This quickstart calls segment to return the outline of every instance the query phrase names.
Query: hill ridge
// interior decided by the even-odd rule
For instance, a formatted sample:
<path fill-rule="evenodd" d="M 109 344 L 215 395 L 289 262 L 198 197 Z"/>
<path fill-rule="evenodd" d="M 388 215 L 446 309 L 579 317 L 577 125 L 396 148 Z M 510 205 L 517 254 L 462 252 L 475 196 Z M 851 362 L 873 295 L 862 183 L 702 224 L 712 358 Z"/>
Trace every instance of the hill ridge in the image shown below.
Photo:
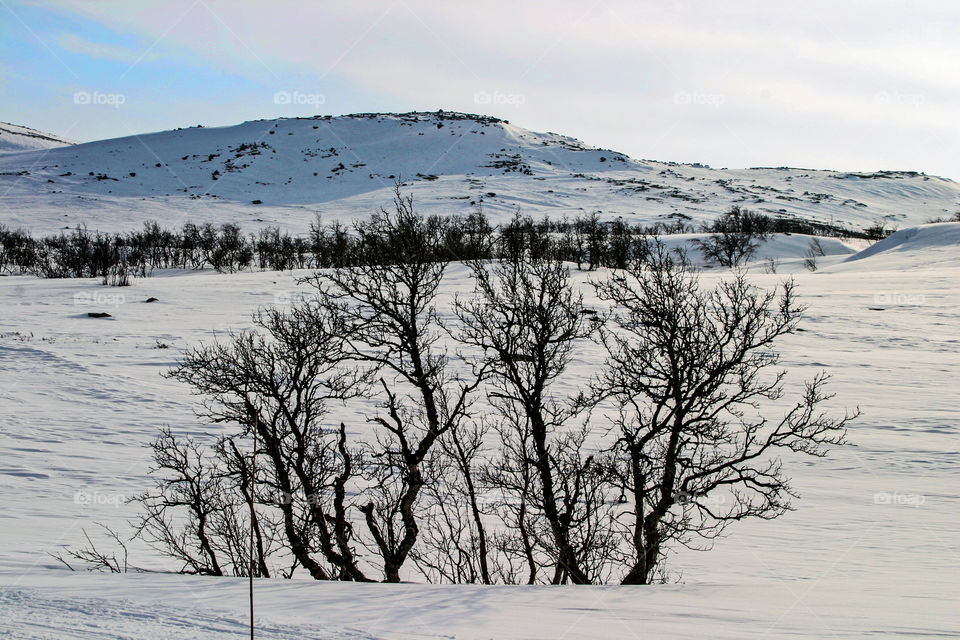
<path fill-rule="evenodd" d="M 716 169 L 706 165 L 634 159 L 621 152 L 594 147 L 572 137 L 552 132 L 534 132 L 497 117 L 451 111 L 413 111 L 264 119 L 223 127 L 190 127 L 0 156 L 0 184 L 9 206 L 3 224 L 45 232 L 85 223 L 89 228 L 134 228 L 151 218 L 170 225 L 189 220 L 204 222 L 236 222 L 247 227 L 276 223 L 295 232 L 304 231 L 317 213 L 328 219 L 348 220 L 388 204 L 395 181 L 402 180 L 404 191 L 414 195 L 423 213 L 465 213 L 481 205 L 494 220 L 503 220 L 519 210 L 532 216 L 571 217 L 591 213 L 643 223 L 673 221 L 702 222 L 736 205 L 779 216 L 791 216 L 858 229 L 880 222 L 901 228 L 960 211 L 960 185 L 947 179 L 906 171 L 864 173 L 787 168 Z"/>

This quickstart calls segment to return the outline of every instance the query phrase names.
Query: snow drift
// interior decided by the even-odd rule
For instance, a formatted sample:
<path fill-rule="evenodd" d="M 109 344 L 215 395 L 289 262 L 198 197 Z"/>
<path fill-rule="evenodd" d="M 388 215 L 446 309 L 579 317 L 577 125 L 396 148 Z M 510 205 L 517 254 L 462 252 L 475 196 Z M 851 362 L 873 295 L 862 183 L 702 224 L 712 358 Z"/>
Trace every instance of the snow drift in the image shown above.
<path fill-rule="evenodd" d="M 955 266 L 960 255 L 960 222 L 930 224 L 899 230 L 890 236 L 851 256 L 832 269 L 839 271 L 843 270 L 925 268 Z"/>

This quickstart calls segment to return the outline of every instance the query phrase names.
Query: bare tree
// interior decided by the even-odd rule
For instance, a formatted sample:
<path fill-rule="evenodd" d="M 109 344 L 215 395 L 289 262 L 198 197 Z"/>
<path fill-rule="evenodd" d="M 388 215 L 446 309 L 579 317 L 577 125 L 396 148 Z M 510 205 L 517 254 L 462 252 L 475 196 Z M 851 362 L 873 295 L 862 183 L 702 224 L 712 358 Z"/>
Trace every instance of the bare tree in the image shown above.
<path fill-rule="evenodd" d="M 578 243 L 582 248 L 588 264 L 588 270 L 592 271 L 605 262 L 607 245 L 607 225 L 600 220 L 596 212 L 591 212 L 589 215 L 577 218 L 574 222 L 575 232 L 578 237 Z M 578 269 L 581 263 L 578 259 Z"/>
<path fill-rule="evenodd" d="M 767 417 L 784 394 L 784 371 L 778 370 L 779 358 L 773 343 L 796 327 L 804 308 L 796 302 L 793 282 L 786 282 L 776 291 L 760 291 L 738 274 L 710 289 L 701 289 L 696 271 L 657 242 L 648 259 L 595 285 L 598 296 L 613 306 L 611 321 L 601 334 L 608 362 L 598 380 L 598 391 L 617 403 L 612 419 L 618 438 L 612 450 L 618 483 L 626 503 L 620 519 L 629 547 L 623 584 L 646 584 L 662 577 L 665 551 L 672 542 L 694 547 L 707 546 L 729 523 L 751 517 L 771 519 L 790 509 L 791 488 L 777 452 L 786 451 L 823 457 L 829 446 L 844 443 L 846 423 L 857 414 L 834 419 L 818 409 L 830 397 L 824 390 L 827 376 L 818 374 L 778 420 Z"/>
<path fill-rule="evenodd" d="M 595 325 L 586 316 L 581 296 L 572 291 L 567 267 L 555 260 L 522 258 L 489 266 L 482 263 L 471 263 L 477 289 L 471 299 L 457 299 L 455 307 L 462 329 L 458 337 L 462 343 L 483 350 L 493 389 L 489 398 L 504 422 L 501 429 L 510 433 L 507 446 L 508 458 L 501 462 L 504 469 L 487 477 L 501 483 L 501 488 L 520 492 L 521 511 L 513 513 L 516 526 L 524 528 L 524 554 L 533 565 L 530 537 L 536 535 L 536 526 L 528 527 L 528 518 L 535 513 L 547 522 L 549 534 L 543 542 L 553 557 L 555 570 L 551 582 L 590 583 L 593 579 L 583 563 L 593 548 L 581 525 L 592 516 L 584 513 L 584 480 L 591 472 L 591 458 L 583 453 L 586 431 L 572 428 L 585 414 L 587 406 L 582 397 L 564 398 L 552 390 L 553 383 L 566 371 L 578 342 L 590 336 Z"/>
<path fill-rule="evenodd" d="M 136 497 L 144 509 L 138 520 L 135 534 L 163 553 L 181 562 L 181 572 L 205 575 L 246 575 L 245 565 L 232 563 L 229 551 L 242 546 L 243 537 L 221 539 L 217 533 L 231 527 L 222 522 L 231 515 L 238 499 L 230 489 L 218 464 L 191 438 L 178 439 L 169 428 L 165 428 L 152 445 L 155 466 L 151 471 L 157 480 L 155 490 Z"/>
<path fill-rule="evenodd" d="M 204 400 L 198 415 L 212 422 L 240 425 L 240 438 L 258 438 L 257 501 L 279 511 L 283 535 L 297 565 L 304 567 L 315 579 L 367 580 L 352 549 L 355 542 L 345 503 L 344 483 L 353 475 L 352 455 L 345 446 L 345 425 L 334 431 L 322 426 L 330 404 L 357 397 L 367 392 L 368 372 L 343 365 L 344 331 L 338 316 L 330 314 L 314 300 L 285 311 L 270 308 L 254 315 L 255 330 L 243 331 L 213 345 L 189 350 L 169 375 L 190 385 Z M 197 492 L 213 490 L 223 495 L 240 493 L 242 505 L 249 500 L 253 478 L 235 437 L 217 445 L 218 459 L 226 462 L 227 472 L 214 476 L 191 472 Z M 222 481 L 226 473 L 233 479 L 228 487 L 213 484 Z M 167 441 L 162 450 L 177 452 L 178 448 Z M 218 570 L 211 554 L 206 552 L 211 570 Z M 200 533 L 199 523 L 191 529 Z M 187 473 L 174 468 L 181 477 Z"/>
<path fill-rule="evenodd" d="M 738 206 L 732 208 L 703 229 L 712 233 L 706 240 L 695 240 L 694 244 L 698 247 L 708 261 L 716 263 L 724 267 L 737 267 L 750 260 L 759 248 L 759 241 L 766 239 L 769 233 L 769 219 L 765 216 L 743 209 Z"/>
<path fill-rule="evenodd" d="M 535 507 L 541 492 L 536 470 L 530 462 L 533 458 L 529 421 L 504 411 L 507 415 L 492 424 L 498 445 L 497 453 L 480 473 L 481 482 L 489 488 L 494 512 L 504 525 L 490 533 L 490 545 L 496 552 L 491 555 L 494 565 L 494 571 L 499 580 L 508 584 L 534 584 L 549 560 L 541 548 L 539 541 L 549 538 L 550 533 Z"/>
<path fill-rule="evenodd" d="M 452 428 L 440 440 L 440 450 L 430 457 L 429 481 L 424 487 L 427 503 L 422 521 L 422 543 L 412 551 L 411 556 L 425 577 L 432 582 L 492 584 L 493 578 L 490 563 L 489 537 L 485 517 L 490 509 L 482 503 L 479 467 L 488 427 L 481 422 L 472 421 Z"/>
<path fill-rule="evenodd" d="M 869 240 L 878 241 L 883 239 L 889 236 L 896 231 L 896 227 L 887 227 L 887 221 L 883 220 L 877 220 L 872 224 L 864 228 L 863 232 Z"/>
<path fill-rule="evenodd" d="M 404 198 L 397 187 L 393 211 L 383 210 L 355 227 L 366 250 L 366 259 L 357 267 L 335 269 L 309 278 L 325 308 L 342 320 L 345 356 L 355 362 L 373 367 L 378 378 L 380 411 L 368 418 L 380 427 L 376 444 L 371 447 L 364 472 L 373 489 L 366 494 L 372 498 L 360 507 L 376 553 L 381 557 L 386 581 L 399 582 L 401 569 L 417 541 L 420 529 L 418 512 L 422 490 L 430 479 L 424 471 L 439 440 L 470 418 L 471 394 L 481 382 L 481 375 L 462 377 L 451 364 L 451 357 L 438 342 L 444 333 L 434 304 L 447 264 L 440 259 L 444 227 L 434 219 L 426 219 L 415 212 L 412 198 Z"/>
<path fill-rule="evenodd" d="M 805 268 L 812 272 L 818 269 L 817 258 L 825 256 L 825 251 L 819 239 L 814 238 L 809 242 L 807 251 L 805 252 L 804 263 Z"/>

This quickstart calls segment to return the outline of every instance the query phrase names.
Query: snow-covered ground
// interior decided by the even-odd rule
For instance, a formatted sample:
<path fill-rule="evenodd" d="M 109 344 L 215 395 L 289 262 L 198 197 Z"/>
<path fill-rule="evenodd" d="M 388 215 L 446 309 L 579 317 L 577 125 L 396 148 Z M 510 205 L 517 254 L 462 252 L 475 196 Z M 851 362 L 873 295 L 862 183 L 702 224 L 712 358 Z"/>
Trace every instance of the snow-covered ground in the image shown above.
<path fill-rule="evenodd" d="M 574 217 L 588 213 L 642 223 L 711 219 L 734 204 L 774 215 L 791 215 L 859 230 L 879 221 L 900 229 L 960 211 L 960 185 L 950 180 L 911 172 L 854 173 L 792 168 L 719 169 L 702 166 L 632 159 L 619 152 L 595 148 L 572 138 L 552 133 L 536 133 L 510 123 L 483 117 L 448 113 L 378 114 L 253 121 L 230 127 L 181 129 L 0 156 L 0 189 L 4 224 L 46 234 L 81 224 L 105 231 L 130 230 L 153 218 L 165 226 L 178 226 L 185 222 L 239 223 L 247 231 L 275 223 L 293 232 L 304 232 L 317 213 L 327 220 L 349 220 L 389 203 L 394 182 L 401 178 L 424 214 L 468 213 L 481 203 L 493 221 L 503 221 L 518 209 L 531 216 Z"/>
<path fill-rule="evenodd" d="M 957 552 L 960 523 L 957 381 L 960 376 L 960 224 L 940 224 L 905 230 L 862 252 L 834 240 L 815 274 L 802 269 L 804 236 L 779 237 L 762 251 L 781 258 L 780 274 L 765 274 L 759 261 L 750 270 L 757 283 L 771 285 L 793 272 L 809 309 L 800 331 L 781 344 L 794 384 L 823 368 L 832 373 L 836 407 L 860 405 L 864 415 L 852 424 L 850 439 L 856 446 L 837 449 L 825 460 L 788 459 L 787 466 L 801 495 L 797 510 L 772 522 L 741 522 L 711 553 L 679 552 L 670 562 L 683 576 L 679 584 L 644 587 L 504 587 L 355 584 L 273 580 L 257 582 L 258 637 L 343 639 L 474 638 L 768 638 L 960 637 L 960 564 Z M 246 581 L 159 574 L 108 575 L 70 572 L 48 555 L 80 543 L 83 529 L 95 534 L 95 521 L 120 528 L 133 511 L 126 499 L 147 487 L 148 443 L 162 424 L 213 439 L 216 429 L 197 425 L 187 389 L 158 375 L 174 363 L 181 349 L 211 338 L 213 332 L 247 325 L 252 309 L 289 300 L 296 274 L 274 272 L 227 274 L 171 272 L 140 280 L 127 288 L 103 288 L 92 280 L 42 280 L 29 277 L 0 277 L 0 495 L 0 636 L 18 638 L 240 638 L 246 633 Z M 453 267 L 445 287 L 447 293 L 465 289 L 465 270 Z M 159 559 L 133 546 L 135 565 L 160 567 Z M 707 284 L 724 273 L 710 269 L 703 278 Z M 87 318 L 94 311 L 108 311 L 113 318 Z"/>

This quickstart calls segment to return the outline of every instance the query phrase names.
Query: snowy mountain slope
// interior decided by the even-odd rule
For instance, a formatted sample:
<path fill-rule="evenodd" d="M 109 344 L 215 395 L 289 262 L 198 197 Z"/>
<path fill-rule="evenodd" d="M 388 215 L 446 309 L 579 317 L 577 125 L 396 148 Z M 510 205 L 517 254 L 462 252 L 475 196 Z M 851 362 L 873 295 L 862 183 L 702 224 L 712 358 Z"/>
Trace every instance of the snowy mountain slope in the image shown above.
<path fill-rule="evenodd" d="M 429 113 L 375 114 L 255 121 L 224 128 L 191 128 L 94 142 L 42 152 L 10 154 L 0 158 L 0 192 L 5 193 L 1 222 L 45 233 L 80 224 L 99 229 L 123 230 L 153 218 L 168 226 L 186 222 L 236 222 L 247 228 L 277 223 L 295 232 L 304 231 L 317 212 L 329 220 L 355 218 L 388 203 L 394 182 L 401 177 L 424 213 L 466 213 L 480 204 L 497 221 L 519 209 L 527 215 L 574 216 L 590 212 L 645 223 L 679 218 L 700 221 L 737 204 L 756 210 L 860 228 L 882 220 L 900 228 L 960 210 L 960 185 L 946 179 L 908 172 L 864 174 L 779 168 L 731 170 L 631 159 L 621 153 L 590 147 L 572 138 L 550 133 L 535 133 L 494 118 L 447 112 Z"/>
<path fill-rule="evenodd" d="M 26 127 L 0 122 L 0 154 L 49 149 L 77 144 L 73 141 L 61 138 L 52 134 L 42 132 Z"/>

